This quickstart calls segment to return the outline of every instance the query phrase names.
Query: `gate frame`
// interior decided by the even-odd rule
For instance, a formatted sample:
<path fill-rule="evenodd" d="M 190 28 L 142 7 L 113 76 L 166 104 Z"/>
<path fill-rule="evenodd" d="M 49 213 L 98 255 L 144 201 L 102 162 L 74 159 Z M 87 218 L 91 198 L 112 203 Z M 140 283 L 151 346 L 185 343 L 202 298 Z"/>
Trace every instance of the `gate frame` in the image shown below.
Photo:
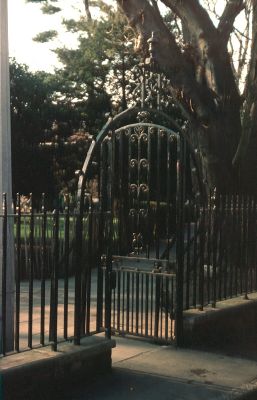
<path fill-rule="evenodd" d="M 199 187 L 199 202 L 205 201 L 206 195 L 199 161 L 189 140 L 187 130 L 187 126 L 181 128 L 176 121 L 164 112 L 158 109 L 136 106 L 128 109 L 109 119 L 90 146 L 82 168 L 79 172 L 78 187 L 77 195 L 78 201 L 78 211 L 81 215 L 84 206 L 83 202 L 88 170 L 94 153 L 108 134 L 126 127 L 145 125 L 153 125 L 154 127 L 161 128 L 171 131 L 180 139 L 181 148 L 179 152 L 180 158 L 178 161 L 178 184 L 176 196 L 176 241 L 177 263 L 175 325 L 175 340 L 177 346 L 183 346 L 183 300 L 184 258 L 183 250 L 184 233 L 181 227 L 184 226 L 184 213 L 185 191 L 184 171 L 185 167 L 184 162 L 184 154 L 186 146 L 189 150 L 192 161 L 196 170 L 196 177 Z M 105 301 L 105 331 L 106 337 L 111 338 L 111 316 L 112 266 L 112 243 L 110 243 L 106 261 Z M 145 112 L 150 122 L 139 122 L 129 123 L 130 120 L 135 121 L 140 114 Z M 167 124 L 161 125 L 153 121 L 159 119 L 166 120 Z M 75 315 L 81 314 L 81 311 L 78 305 L 77 313 L 75 309 Z M 98 318 L 98 328 L 100 328 L 100 322 Z M 78 281 L 80 274 L 78 272 Z M 78 225 L 78 232 L 80 230 Z"/>

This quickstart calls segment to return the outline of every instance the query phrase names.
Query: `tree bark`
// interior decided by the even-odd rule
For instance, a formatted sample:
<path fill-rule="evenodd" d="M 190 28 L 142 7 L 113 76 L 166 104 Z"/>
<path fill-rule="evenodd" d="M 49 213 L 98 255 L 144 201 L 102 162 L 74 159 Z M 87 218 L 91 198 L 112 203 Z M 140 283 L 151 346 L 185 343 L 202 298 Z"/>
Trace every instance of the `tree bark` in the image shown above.
<path fill-rule="evenodd" d="M 240 171 L 241 175 L 242 188 L 244 191 L 257 193 L 257 5 L 256 1 L 252 0 L 252 41 L 250 61 L 247 78 L 245 93 L 245 105 L 243 115 L 243 128 L 241 140 L 235 161 L 241 165 Z"/>
<path fill-rule="evenodd" d="M 230 56 L 227 49 L 227 44 L 234 20 L 243 7 L 243 1 L 239 0 L 229 1 L 223 12 L 218 28 L 215 27 L 207 12 L 200 4 L 198 0 L 161 0 L 181 20 L 187 34 L 187 43 L 184 38 L 184 46 L 177 42 L 173 34 L 168 29 L 161 16 L 147 0 L 116 0 L 119 6 L 127 17 L 130 24 L 138 34 L 137 49 L 147 55 L 147 41 L 154 31 L 159 39 L 154 52 L 155 61 L 159 68 L 170 80 L 173 94 L 176 93 L 177 97 L 193 127 L 192 143 L 196 143 L 199 151 L 202 162 L 203 174 L 206 185 L 210 188 L 216 187 L 220 192 L 225 192 L 238 190 L 238 165 L 232 163 L 242 131 L 240 112 L 242 103 L 231 64 Z"/>

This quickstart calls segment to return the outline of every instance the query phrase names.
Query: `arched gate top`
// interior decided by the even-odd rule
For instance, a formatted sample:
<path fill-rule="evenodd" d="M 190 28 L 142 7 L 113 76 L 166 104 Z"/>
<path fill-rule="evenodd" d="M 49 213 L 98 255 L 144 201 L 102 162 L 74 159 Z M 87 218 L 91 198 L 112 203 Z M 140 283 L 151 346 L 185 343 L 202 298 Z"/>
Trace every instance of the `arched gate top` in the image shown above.
<path fill-rule="evenodd" d="M 112 133 L 118 133 L 129 129 L 144 128 L 151 128 L 157 130 L 162 130 L 174 137 L 179 141 L 182 140 L 186 144 L 191 160 L 194 171 L 197 181 L 199 190 L 201 197 L 204 196 L 204 189 L 201 177 L 200 169 L 193 149 L 188 139 L 186 129 L 180 128 L 176 122 L 172 118 L 161 111 L 153 109 L 140 109 L 136 108 L 129 109 L 109 120 L 98 134 L 95 140 L 93 140 L 89 149 L 79 176 L 78 187 L 78 200 L 80 199 L 85 189 L 86 182 L 88 178 L 88 174 L 89 168 L 92 163 L 94 158 L 100 147 L 102 142 Z M 156 123 L 160 118 L 164 123 L 166 119 L 166 124 L 164 125 Z M 133 122 L 138 118 L 140 122 Z M 149 120 L 152 122 L 145 122 Z"/>

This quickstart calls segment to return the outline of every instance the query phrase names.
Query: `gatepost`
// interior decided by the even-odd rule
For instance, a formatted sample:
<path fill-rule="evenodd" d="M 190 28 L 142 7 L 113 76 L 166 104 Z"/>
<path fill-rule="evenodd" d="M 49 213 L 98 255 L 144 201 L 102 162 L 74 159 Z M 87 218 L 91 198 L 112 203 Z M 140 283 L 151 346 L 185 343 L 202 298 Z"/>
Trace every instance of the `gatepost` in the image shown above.
<path fill-rule="evenodd" d="M 10 94 L 9 71 L 8 46 L 8 19 L 7 0 L 1 0 L 0 3 L 0 199 L 3 199 L 3 194 L 6 193 L 6 199 L 7 213 L 11 215 L 12 205 L 12 186 L 11 163 L 11 139 L 10 116 Z M 13 222 L 10 218 L 6 218 L 7 225 L 6 227 L 2 216 L 0 219 L 0 309 L 0 331 L 1 349 L 3 353 L 13 350 L 14 345 L 14 252 L 13 229 Z M 4 229 L 6 232 L 6 237 L 3 237 Z M 3 300 L 4 291 L 5 293 L 5 300 Z M 1 214 L 3 213 L 2 208 L 0 208 Z"/>

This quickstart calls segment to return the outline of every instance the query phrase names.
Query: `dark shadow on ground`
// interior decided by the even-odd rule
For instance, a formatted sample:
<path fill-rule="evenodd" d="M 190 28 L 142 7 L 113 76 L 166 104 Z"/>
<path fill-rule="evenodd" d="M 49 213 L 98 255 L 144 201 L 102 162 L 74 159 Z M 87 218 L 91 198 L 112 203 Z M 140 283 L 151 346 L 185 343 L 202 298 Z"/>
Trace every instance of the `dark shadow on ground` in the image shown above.
<path fill-rule="evenodd" d="M 39 388 L 37 396 L 32 399 L 43 400 L 145 400 L 205 400 L 223 400 L 229 393 L 227 388 L 214 386 L 207 382 L 203 385 L 190 381 L 180 380 L 156 375 L 152 375 L 139 372 L 118 368 L 113 368 L 112 372 L 101 376 L 99 375 L 88 384 L 83 383 L 78 383 L 70 385 L 68 384 L 63 387 L 55 387 Z"/>

